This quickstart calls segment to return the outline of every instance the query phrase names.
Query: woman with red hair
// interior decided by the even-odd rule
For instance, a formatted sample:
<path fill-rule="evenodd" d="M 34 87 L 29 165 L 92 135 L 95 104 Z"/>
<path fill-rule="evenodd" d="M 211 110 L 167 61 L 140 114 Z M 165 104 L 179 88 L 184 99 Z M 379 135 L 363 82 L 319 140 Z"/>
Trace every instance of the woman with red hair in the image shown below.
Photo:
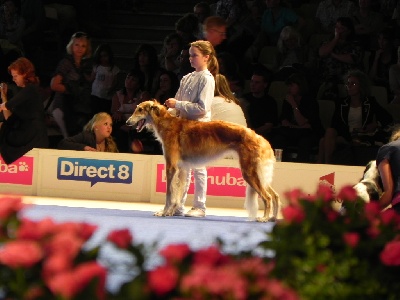
<path fill-rule="evenodd" d="M 44 118 L 44 107 L 41 99 L 39 87 L 39 79 L 36 75 L 34 65 L 27 59 L 21 56 L 7 68 L 19 90 L 9 101 L 7 97 L 8 86 L 4 83 L 1 84 L 1 96 L 2 102 L 0 106 L 0 112 L 3 112 L 5 121 L 3 123 L 0 130 L 0 153 L 5 163 L 10 164 L 22 156 L 33 148 L 44 148 L 48 147 L 48 138 Z"/>

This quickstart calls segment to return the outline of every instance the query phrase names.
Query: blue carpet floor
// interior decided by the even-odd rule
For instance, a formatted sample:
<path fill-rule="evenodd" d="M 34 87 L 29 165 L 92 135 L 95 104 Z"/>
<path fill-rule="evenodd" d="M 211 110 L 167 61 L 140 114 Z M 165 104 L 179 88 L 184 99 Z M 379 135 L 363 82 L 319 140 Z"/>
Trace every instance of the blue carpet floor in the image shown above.
<path fill-rule="evenodd" d="M 210 246 L 219 238 L 223 240 L 225 245 L 223 251 L 232 253 L 237 251 L 250 250 L 257 251 L 257 244 L 266 238 L 266 232 L 270 231 L 274 223 L 266 223 L 250 222 L 245 218 L 240 217 L 218 216 L 209 215 L 203 218 L 167 217 L 154 217 L 153 212 L 147 211 L 94 208 L 87 208 L 41 205 L 33 205 L 23 210 L 23 215 L 32 220 L 40 220 L 47 217 L 51 218 L 56 222 L 64 222 L 68 221 L 85 222 L 98 226 L 97 230 L 85 247 L 90 248 L 98 245 L 102 245 L 108 233 L 113 230 L 127 228 L 131 231 L 134 241 L 138 243 L 150 244 L 156 241 L 158 249 L 170 244 L 179 243 L 186 243 L 194 250 Z M 128 263 L 131 257 L 106 244 L 101 249 L 100 258 L 106 265 L 113 264 L 124 264 L 124 260 Z M 117 291 L 122 282 L 128 280 L 133 274 L 124 274 L 116 269 L 110 273 L 107 282 L 107 288 L 111 291 Z M 155 252 L 147 262 L 147 267 L 152 268 L 161 262 L 159 257 Z"/>

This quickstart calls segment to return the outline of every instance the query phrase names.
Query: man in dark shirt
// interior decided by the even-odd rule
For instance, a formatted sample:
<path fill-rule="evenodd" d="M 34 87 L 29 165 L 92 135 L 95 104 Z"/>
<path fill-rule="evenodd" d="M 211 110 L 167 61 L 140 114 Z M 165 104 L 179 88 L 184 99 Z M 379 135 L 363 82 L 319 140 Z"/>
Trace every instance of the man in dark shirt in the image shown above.
<path fill-rule="evenodd" d="M 268 95 L 268 87 L 270 79 L 270 75 L 266 71 L 260 70 L 254 70 L 250 82 L 250 93 L 246 93 L 241 97 L 246 101 L 245 106 L 246 118 L 250 128 L 267 139 L 272 129 L 278 122 L 278 112 L 277 103 L 275 99 Z"/>

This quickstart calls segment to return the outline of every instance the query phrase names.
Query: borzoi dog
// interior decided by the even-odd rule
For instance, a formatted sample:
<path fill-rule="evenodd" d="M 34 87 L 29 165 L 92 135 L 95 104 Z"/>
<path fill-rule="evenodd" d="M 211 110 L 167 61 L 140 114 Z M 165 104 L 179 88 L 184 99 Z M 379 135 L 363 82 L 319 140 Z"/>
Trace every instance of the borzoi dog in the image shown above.
<path fill-rule="evenodd" d="M 274 152 L 268 141 L 250 129 L 233 123 L 221 121 L 200 122 L 176 117 L 171 115 L 166 108 L 155 100 L 150 100 L 139 104 L 131 117 L 127 120 L 127 124 L 131 126 L 137 125 L 136 129 L 140 131 L 146 126 L 152 129 L 157 139 L 161 142 L 166 164 L 167 189 L 165 205 L 162 216 L 173 216 L 184 194 L 185 184 L 189 168 L 204 166 L 213 160 L 223 157 L 227 152 L 234 151 L 238 154 L 240 166 L 243 178 L 247 182 L 245 206 L 250 219 L 263 222 L 276 220 L 280 203 L 279 195 L 274 191 L 270 185 L 272 181 L 275 159 Z M 264 203 L 264 216 L 257 219 L 258 202 L 258 194 Z M 272 202 L 273 210 L 272 217 L 268 219 Z"/>

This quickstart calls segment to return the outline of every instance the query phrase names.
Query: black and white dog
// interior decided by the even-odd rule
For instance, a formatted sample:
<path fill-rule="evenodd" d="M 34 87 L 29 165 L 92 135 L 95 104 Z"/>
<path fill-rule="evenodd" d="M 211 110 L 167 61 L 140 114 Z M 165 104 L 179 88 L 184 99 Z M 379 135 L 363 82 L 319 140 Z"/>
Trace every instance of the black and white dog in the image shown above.
<path fill-rule="evenodd" d="M 374 201 L 378 201 L 383 191 L 382 181 L 375 160 L 372 160 L 367 164 L 361 179 L 354 187 L 359 197 L 363 199 L 366 202 Z"/>
<path fill-rule="evenodd" d="M 378 201 L 383 191 L 382 181 L 375 160 L 371 160 L 366 166 L 363 173 L 363 176 L 358 183 L 353 186 L 358 195 L 363 201 L 367 202 L 374 201 Z M 340 212 L 341 214 L 345 214 L 346 208 L 344 204 L 341 205 Z"/>

